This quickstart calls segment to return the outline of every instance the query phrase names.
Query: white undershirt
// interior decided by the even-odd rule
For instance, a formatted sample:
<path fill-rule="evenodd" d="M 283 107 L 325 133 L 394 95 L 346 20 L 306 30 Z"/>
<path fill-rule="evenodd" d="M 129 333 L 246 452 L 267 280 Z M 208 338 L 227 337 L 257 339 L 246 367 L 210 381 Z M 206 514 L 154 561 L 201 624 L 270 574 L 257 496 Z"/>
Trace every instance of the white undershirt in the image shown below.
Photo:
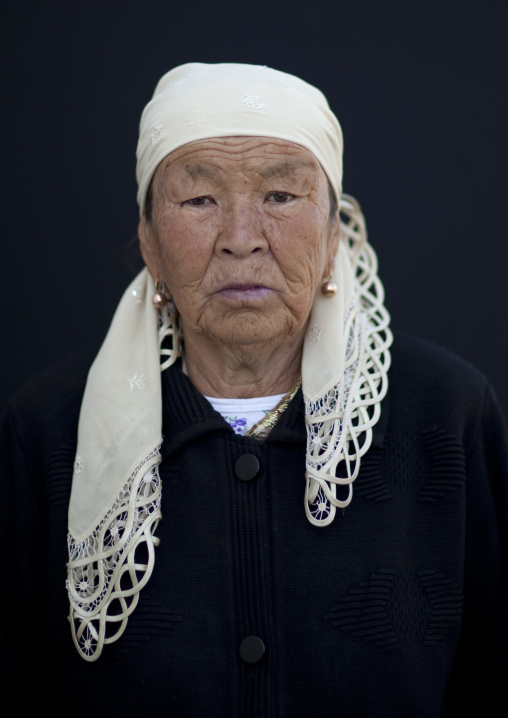
<path fill-rule="evenodd" d="M 281 400 L 286 394 L 279 394 L 277 395 L 244 399 L 205 397 L 212 405 L 215 410 L 221 414 L 226 421 L 234 430 L 238 435 L 243 435 L 269 413 Z"/>

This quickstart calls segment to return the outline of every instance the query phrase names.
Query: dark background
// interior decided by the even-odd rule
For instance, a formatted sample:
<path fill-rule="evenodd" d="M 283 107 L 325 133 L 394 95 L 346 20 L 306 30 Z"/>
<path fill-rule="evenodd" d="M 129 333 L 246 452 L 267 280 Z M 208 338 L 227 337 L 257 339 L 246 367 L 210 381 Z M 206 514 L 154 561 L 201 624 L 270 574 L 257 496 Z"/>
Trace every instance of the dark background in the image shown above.
<path fill-rule="evenodd" d="M 3 57 L 2 170 L 3 183 L 2 342 L 1 400 L 32 375 L 60 357 L 86 346 L 99 347 L 120 297 L 133 273 L 124 264 L 124 249 L 137 230 L 134 168 L 139 116 L 162 73 L 186 61 L 262 63 L 300 76 L 324 90 L 343 127 L 345 139 L 345 191 L 358 197 L 366 215 L 370 239 L 377 252 L 394 326 L 436 342 L 467 358 L 491 379 L 507 413 L 508 397 L 506 297 L 508 248 L 506 225 L 508 144 L 506 110 L 508 4 L 506 0 L 399 2 L 267 2 L 260 3 L 150 2 L 3 2 L 0 37 Z"/>

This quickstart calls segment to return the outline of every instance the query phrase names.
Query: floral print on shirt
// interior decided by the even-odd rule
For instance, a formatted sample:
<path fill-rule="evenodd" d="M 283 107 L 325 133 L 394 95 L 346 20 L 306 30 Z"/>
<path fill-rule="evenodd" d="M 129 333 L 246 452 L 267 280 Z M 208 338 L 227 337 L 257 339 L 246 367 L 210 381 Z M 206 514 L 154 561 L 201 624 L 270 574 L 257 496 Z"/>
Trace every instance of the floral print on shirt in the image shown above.
<path fill-rule="evenodd" d="M 243 436 L 246 430 L 247 420 L 243 418 L 224 416 L 225 419 L 234 430 L 238 434 Z"/>

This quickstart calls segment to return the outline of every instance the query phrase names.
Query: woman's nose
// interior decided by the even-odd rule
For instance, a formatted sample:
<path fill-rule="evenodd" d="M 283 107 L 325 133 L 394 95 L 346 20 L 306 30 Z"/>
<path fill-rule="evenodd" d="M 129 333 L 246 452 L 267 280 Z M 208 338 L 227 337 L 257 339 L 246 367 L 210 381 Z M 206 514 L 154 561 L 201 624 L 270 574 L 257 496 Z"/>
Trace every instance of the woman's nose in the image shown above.
<path fill-rule="evenodd" d="M 253 208 L 237 206 L 230 209 L 225 215 L 216 244 L 216 252 L 223 255 L 234 255 L 238 257 L 264 253 L 269 249 L 268 241 L 263 231 L 262 222 L 258 212 Z"/>

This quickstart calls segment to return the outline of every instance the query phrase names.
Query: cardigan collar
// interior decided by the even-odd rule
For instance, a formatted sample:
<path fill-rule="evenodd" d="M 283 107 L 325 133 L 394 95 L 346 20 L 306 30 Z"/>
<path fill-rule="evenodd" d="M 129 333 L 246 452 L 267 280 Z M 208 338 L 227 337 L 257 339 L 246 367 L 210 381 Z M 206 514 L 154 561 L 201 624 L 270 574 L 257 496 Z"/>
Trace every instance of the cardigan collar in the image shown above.
<path fill-rule="evenodd" d="M 233 430 L 205 397 L 198 392 L 190 380 L 181 370 L 181 359 L 162 373 L 163 417 L 163 441 L 161 449 L 162 461 L 187 443 L 197 440 L 201 436 L 211 431 L 222 431 L 237 436 Z M 306 435 L 303 396 L 300 388 L 265 441 L 298 443 L 305 447 Z M 258 443 L 259 439 L 252 437 L 251 441 Z M 243 437 L 244 441 L 250 437 Z"/>

